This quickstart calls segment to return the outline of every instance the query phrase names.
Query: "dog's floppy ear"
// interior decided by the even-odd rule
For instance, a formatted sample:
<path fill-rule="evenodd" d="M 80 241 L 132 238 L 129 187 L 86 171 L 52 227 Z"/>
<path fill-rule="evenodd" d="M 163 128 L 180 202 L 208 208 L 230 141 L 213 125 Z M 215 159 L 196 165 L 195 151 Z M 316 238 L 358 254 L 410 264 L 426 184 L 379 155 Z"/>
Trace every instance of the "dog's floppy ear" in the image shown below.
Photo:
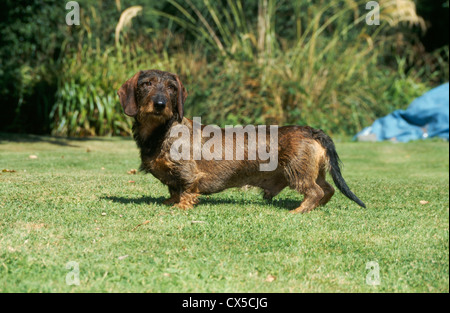
<path fill-rule="evenodd" d="M 185 88 L 177 75 L 174 75 L 178 85 L 178 90 L 177 107 L 179 122 L 181 122 L 183 118 L 184 114 L 184 104 L 188 94 Z"/>
<path fill-rule="evenodd" d="M 126 115 L 133 117 L 137 115 L 138 109 L 135 98 L 135 90 L 137 87 L 137 82 L 140 75 L 143 71 L 139 71 L 131 78 L 126 81 L 120 88 L 117 93 L 119 95 L 120 101 Z"/>

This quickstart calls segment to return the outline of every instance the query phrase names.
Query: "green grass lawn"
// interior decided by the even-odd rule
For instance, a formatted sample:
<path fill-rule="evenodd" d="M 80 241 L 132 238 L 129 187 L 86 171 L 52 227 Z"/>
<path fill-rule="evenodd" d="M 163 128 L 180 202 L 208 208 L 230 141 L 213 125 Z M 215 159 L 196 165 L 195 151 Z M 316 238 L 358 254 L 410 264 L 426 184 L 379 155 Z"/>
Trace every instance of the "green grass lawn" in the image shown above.
<path fill-rule="evenodd" d="M 168 189 L 150 175 L 126 173 L 139 167 L 139 157 L 134 142 L 128 138 L 69 140 L 42 137 L 1 134 L 0 139 L 0 170 L 7 169 L 16 172 L 0 172 L 0 292 L 449 292 L 449 146 L 447 142 L 432 141 L 403 144 L 337 142 L 337 148 L 344 165 L 343 176 L 355 194 L 366 203 L 368 209 L 363 209 L 338 192 L 326 206 L 304 215 L 291 215 L 288 210 L 297 207 L 303 196 L 287 188 L 270 204 L 265 203 L 258 189 L 235 189 L 200 198 L 200 204 L 192 210 L 182 211 L 163 205 L 162 201 L 168 196 Z M 373 279 L 372 270 L 365 266 L 370 262 L 378 262 L 380 284 L 375 286 L 366 284 L 366 278 Z M 74 267 L 66 268 L 67 262 L 77 262 L 79 271 L 79 285 L 67 285 L 66 278 L 74 277 Z"/>

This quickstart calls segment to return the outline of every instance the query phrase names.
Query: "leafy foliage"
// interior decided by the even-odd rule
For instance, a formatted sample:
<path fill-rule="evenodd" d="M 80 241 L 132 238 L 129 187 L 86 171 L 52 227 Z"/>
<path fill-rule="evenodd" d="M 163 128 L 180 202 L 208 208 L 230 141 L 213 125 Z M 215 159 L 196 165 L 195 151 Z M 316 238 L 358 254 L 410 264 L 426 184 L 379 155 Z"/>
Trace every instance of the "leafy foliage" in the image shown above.
<path fill-rule="evenodd" d="M 5 100 L 6 114 L 2 116 L 2 129 L 17 131 L 50 132 L 54 134 L 76 136 L 105 135 L 124 135 L 130 133 L 130 119 L 123 114 L 115 93 L 122 83 L 140 69 L 156 68 L 176 72 L 181 76 L 188 90 L 187 116 L 201 116 L 204 123 L 225 124 L 249 123 L 306 124 L 334 133 L 351 134 L 396 108 L 404 108 L 413 99 L 434 85 L 448 80 L 448 45 L 430 53 L 425 51 L 417 38 L 425 22 L 416 14 L 413 1 L 401 0 L 401 6 L 394 7 L 390 1 L 381 1 L 381 26 L 370 26 L 365 23 L 366 1 L 352 0 L 313 1 L 259 0 L 246 1 L 238 0 L 190 0 L 142 1 L 141 8 L 124 20 L 124 11 L 137 4 L 133 1 L 106 2 L 93 0 L 79 1 L 81 9 L 81 26 L 67 26 L 64 22 L 66 12 L 59 2 L 50 0 L 20 1 L 7 1 L 1 32 L 1 49 L 0 94 Z"/>

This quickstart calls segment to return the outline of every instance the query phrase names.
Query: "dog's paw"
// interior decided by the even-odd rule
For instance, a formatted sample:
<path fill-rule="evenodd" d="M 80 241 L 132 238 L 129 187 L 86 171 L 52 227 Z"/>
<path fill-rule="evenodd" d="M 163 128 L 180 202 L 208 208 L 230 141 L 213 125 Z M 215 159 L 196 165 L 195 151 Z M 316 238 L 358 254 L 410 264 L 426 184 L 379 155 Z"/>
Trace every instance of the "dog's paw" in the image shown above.
<path fill-rule="evenodd" d="M 297 208 L 297 209 L 290 210 L 289 213 L 292 214 L 300 214 L 298 213 L 303 214 L 308 213 L 312 210 L 309 210 Z"/>
<path fill-rule="evenodd" d="M 173 206 L 173 207 L 179 209 L 184 210 L 188 210 L 193 208 L 193 205 L 189 203 L 178 203 Z"/>
<path fill-rule="evenodd" d="M 163 201 L 164 206 L 165 205 L 172 205 L 176 203 L 176 200 L 172 198 L 170 198 Z"/>

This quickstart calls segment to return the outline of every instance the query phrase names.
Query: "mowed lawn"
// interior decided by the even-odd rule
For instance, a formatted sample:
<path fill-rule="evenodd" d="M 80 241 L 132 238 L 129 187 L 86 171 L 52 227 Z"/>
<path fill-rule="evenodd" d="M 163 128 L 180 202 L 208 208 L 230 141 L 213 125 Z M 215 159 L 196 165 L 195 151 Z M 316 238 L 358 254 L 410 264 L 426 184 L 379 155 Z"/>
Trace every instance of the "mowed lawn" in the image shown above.
<path fill-rule="evenodd" d="M 414 142 L 405 144 L 337 142 L 337 149 L 344 164 L 343 175 L 350 187 L 367 205 L 367 209 L 361 208 L 338 192 L 326 206 L 304 215 L 289 215 L 289 210 L 298 206 L 303 196 L 287 188 L 270 203 L 266 203 L 257 189 L 234 189 L 210 196 L 201 196 L 199 205 L 192 210 L 183 211 L 161 204 L 168 195 L 167 188 L 150 175 L 130 171 L 139 167 L 139 155 L 134 142 L 128 138 L 69 140 L 46 137 L 0 134 L 0 292 L 449 292 L 449 144 L 441 141 Z"/>

